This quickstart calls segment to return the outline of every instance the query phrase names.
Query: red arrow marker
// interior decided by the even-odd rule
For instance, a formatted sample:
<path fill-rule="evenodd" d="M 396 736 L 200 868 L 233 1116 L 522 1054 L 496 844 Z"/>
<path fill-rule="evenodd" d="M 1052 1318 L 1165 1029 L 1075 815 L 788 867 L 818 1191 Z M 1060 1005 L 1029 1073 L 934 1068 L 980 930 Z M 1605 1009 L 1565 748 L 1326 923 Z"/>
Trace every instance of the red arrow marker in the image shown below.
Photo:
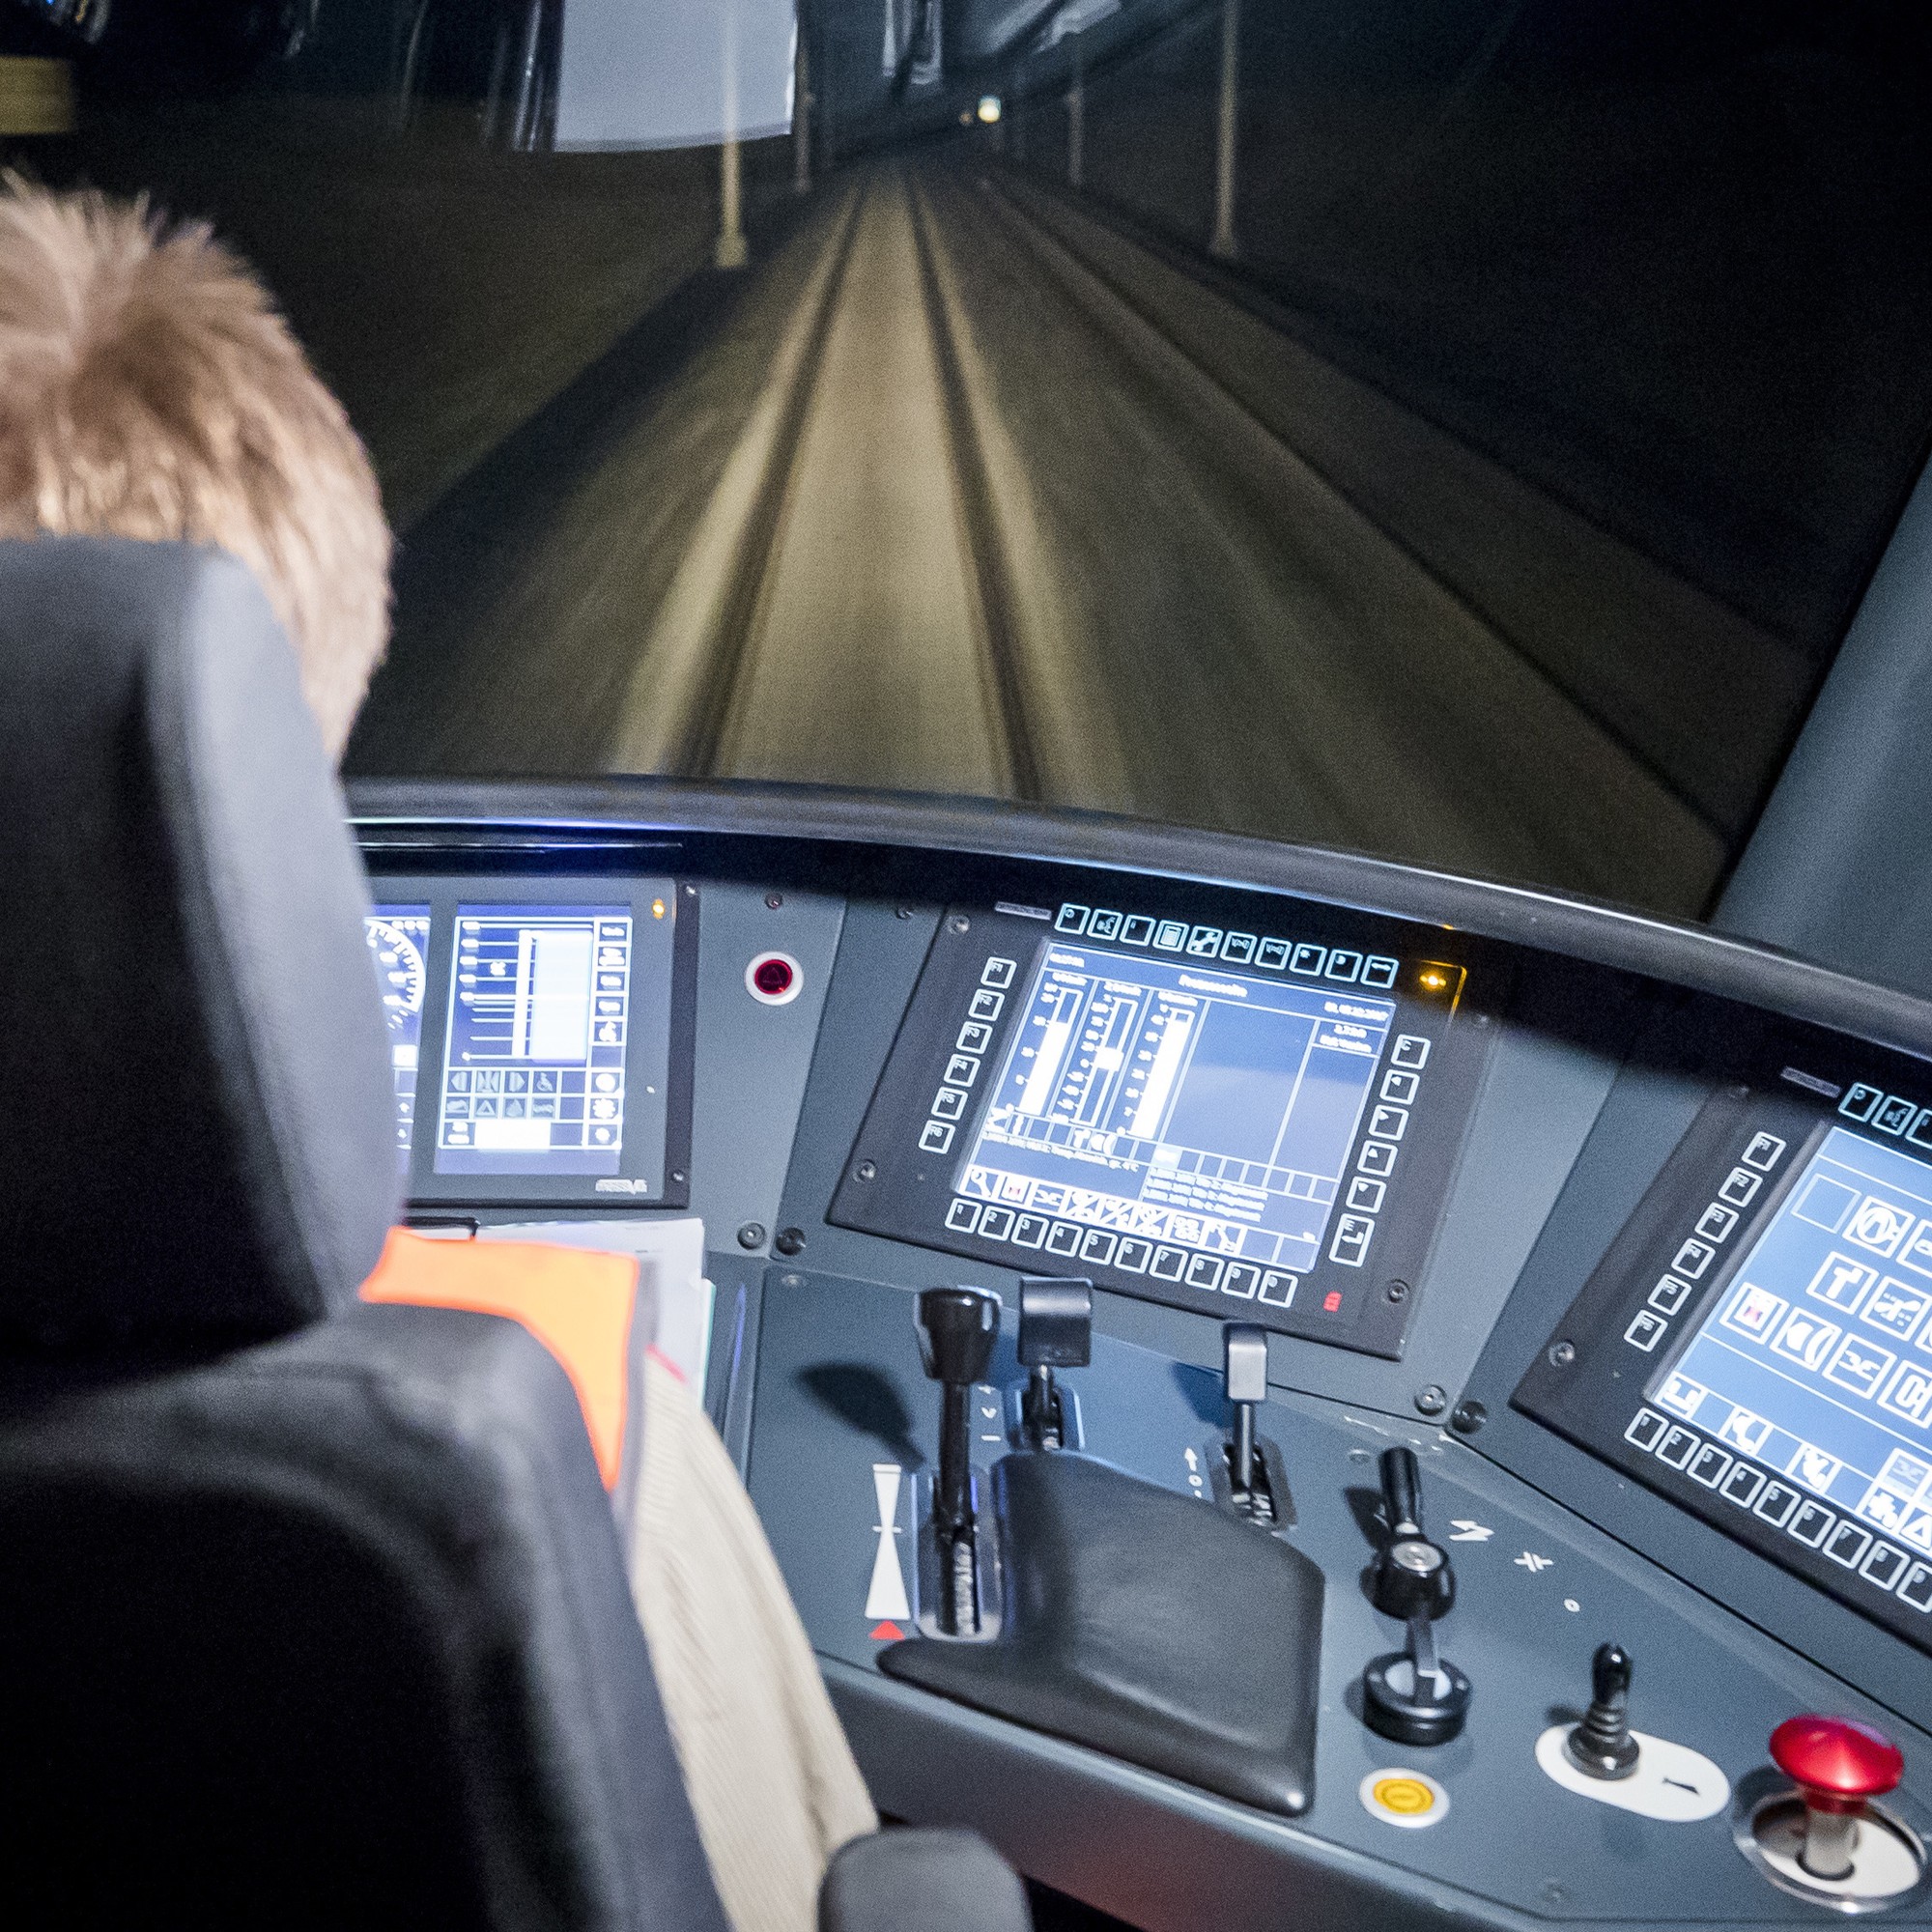
<path fill-rule="evenodd" d="M 895 1622 L 883 1621 L 870 1630 L 869 1635 L 873 1640 L 888 1641 L 904 1639 L 905 1634 Z"/>

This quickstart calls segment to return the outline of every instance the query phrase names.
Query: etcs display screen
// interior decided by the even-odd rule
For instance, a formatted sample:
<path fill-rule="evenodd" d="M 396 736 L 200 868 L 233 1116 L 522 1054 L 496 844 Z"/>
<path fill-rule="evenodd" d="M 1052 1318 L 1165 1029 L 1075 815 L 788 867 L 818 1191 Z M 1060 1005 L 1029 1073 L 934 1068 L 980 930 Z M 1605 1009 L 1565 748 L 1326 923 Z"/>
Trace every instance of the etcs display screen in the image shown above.
<path fill-rule="evenodd" d="M 1648 1395 L 1655 1406 L 1785 1476 L 1852 1518 L 1921 1553 L 1932 1553 L 1932 1163 L 1833 1126 L 1668 1372 L 1654 1379 Z"/>
<path fill-rule="evenodd" d="M 1348 1174 L 1351 1149 L 1396 1011 L 1395 1001 L 1351 991 L 1284 983 L 1153 958 L 1052 944 L 1043 949 L 979 1127 L 953 1182 L 956 1196 L 1116 1233 L 1123 1242 L 1165 1243 L 1300 1274 L 1314 1267 Z"/>
<path fill-rule="evenodd" d="M 410 1167 L 432 914 L 428 904 L 377 904 L 365 918 L 365 933 L 384 1008 L 391 1060 L 399 1162 L 406 1171 Z"/>
<path fill-rule="evenodd" d="M 626 1043 L 630 1015 L 634 916 L 630 904 L 459 904 L 435 1162 L 439 1175 L 615 1176 L 619 1171 L 627 1122 Z"/>

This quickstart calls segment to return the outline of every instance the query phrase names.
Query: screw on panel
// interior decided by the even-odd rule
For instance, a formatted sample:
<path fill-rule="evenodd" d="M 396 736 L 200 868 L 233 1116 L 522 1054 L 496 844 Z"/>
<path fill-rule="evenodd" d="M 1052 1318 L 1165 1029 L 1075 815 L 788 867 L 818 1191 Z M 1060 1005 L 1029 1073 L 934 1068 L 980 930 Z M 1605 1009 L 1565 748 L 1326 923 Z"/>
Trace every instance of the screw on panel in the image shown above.
<path fill-rule="evenodd" d="M 1430 1384 L 1418 1391 L 1413 1398 L 1414 1406 L 1418 1412 L 1426 1416 L 1433 1416 L 1441 1413 L 1448 1406 L 1447 1392 L 1439 1385 Z"/>
<path fill-rule="evenodd" d="M 895 911 L 895 917 L 900 920 L 909 920 L 914 916 L 913 907 L 901 905 Z"/>
<path fill-rule="evenodd" d="M 1392 1304 L 1400 1304 L 1406 1301 L 1410 1292 L 1408 1284 L 1399 1279 L 1395 1279 L 1386 1284 L 1384 1292 L 1386 1299 Z"/>
<path fill-rule="evenodd" d="M 1451 1416 L 1451 1427 L 1460 1434 L 1472 1435 L 1479 1432 L 1486 1424 L 1488 1417 L 1487 1406 L 1479 1401 L 1469 1400 L 1459 1404 Z"/>
<path fill-rule="evenodd" d="M 776 910 L 781 908 L 783 903 L 783 895 L 775 892 L 769 894 L 765 896 L 764 903 L 768 909 Z"/>
<path fill-rule="evenodd" d="M 788 1258 L 798 1255 L 806 1245 L 806 1238 L 802 1230 L 796 1227 L 788 1227 L 780 1231 L 774 1244 L 778 1253 Z"/>
<path fill-rule="evenodd" d="M 737 1230 L 737 1239 L 741 1247 L 747 1250 L 753 1250 L 762 1245 L 765 1237 L 765 1230 L 762 1224 L 753 1221 L 744 1224 Z"/>
<path fill-rule="evenodd" d="M 1561 1340 L 1551 1346 L 1548 1351 L 1548 1360 L 1552 1367 L 1559 1369 L 1567 1368 L 1575 1361 L 1577 1352 L 1573 1344 L 1567 1340 Z"/>
<path fill-rule="evenodd" d="M 687 884 L 683 889 L 683 895 L 689 898 L 696 896 L 697 890 L 696 886 Z"/>
<path fill-rule="evenodd" d="M 681 1170 L 674 1170 L 670 1177 L 671 1180 L 676 1183 L 684 1183 L 688 1178 L 686 1172 Z"/>
<path fill-rule="evenodd" d="M 862 1181 L 870 1181 L 876 1178 L 877 1170 L 875 1163 L 869 1160 L 860 1162 L 855 1171 L 856 1179 Z"/>
<path fill-rule="evenodd" d="M 962 915 L 952 915 L 947 922 L 949 930 L 956 934 L 966 934 L 970 929 L 970 920 Z"/>
<path fill-rule="evenodd" d="M 1361 1448 L 1352 1448 L 1348 1453 L 1349 1462 L 1355 1464 L 1365 1464 L 1370 1463 L 1374 1460 L 1371 1452 Z"/>
<path fill-rule="evenodd" d="M 802 1286 L 804 1278 L 800 1274 L 788 1273 L 781 1278 L 782 1286 L 789 1288 L 797 1288 Z"/>

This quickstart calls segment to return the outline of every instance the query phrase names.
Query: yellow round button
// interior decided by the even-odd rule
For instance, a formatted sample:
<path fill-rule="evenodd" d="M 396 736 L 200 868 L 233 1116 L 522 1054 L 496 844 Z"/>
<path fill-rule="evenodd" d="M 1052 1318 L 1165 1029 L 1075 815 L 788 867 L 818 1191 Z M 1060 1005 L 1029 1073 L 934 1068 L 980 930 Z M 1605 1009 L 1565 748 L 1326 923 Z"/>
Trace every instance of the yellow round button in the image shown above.
<path fill-rule="evenodd" d="M 1420 1829 L 1435 1825 L 1449 1810 L 1449 1794 L 1434 1777 L 1405 1768 L 1391 1768 L 1370 1773 L 1361 1782 L 1357 1795 L 1365 1808 L 1384 1822 L 1405 1829 Z"/>
<path fill-rule="evenodd" d="M 1383 1808 L 1405 1814 L 1419 1813 L 1430 1809 L 1435 1801 L 1429 1788 L 1412 1776 L 1393 1776 L 1380 1779 L 1374 1785 L 1373 1796 Z"/>

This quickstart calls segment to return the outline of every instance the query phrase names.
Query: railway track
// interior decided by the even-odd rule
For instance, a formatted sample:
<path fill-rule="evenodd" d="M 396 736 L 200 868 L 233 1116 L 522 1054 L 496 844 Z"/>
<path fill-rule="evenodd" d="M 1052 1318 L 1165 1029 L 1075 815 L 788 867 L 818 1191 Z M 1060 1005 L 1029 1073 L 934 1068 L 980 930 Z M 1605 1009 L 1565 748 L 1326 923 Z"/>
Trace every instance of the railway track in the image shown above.
<path fill-rule="evenodd" d="M 828 776 L 880 778 L 876 742 L 853 769 L 854 731 L 865 734 L 867 716 L 910 746 L 895 778 L 909 785 L 983 791 L 1036 803 L 1051 796 L 1036 727 L 1037 710 L 1015 582 L 980 422 L 951 263 L 926 195 L 899 170 L 883 170 L 849 192 L 819 272 L 775 365 L 768 403 L 749 425 L 643 654 L 612 764 L 693 776 L 797 776 L 800 755 L 829 759 Z M 867 578 L 865 601 L 839 616 L 839 579 Z M 826 696 L 852 704 L 845 729 L 825 729 Z"/>

